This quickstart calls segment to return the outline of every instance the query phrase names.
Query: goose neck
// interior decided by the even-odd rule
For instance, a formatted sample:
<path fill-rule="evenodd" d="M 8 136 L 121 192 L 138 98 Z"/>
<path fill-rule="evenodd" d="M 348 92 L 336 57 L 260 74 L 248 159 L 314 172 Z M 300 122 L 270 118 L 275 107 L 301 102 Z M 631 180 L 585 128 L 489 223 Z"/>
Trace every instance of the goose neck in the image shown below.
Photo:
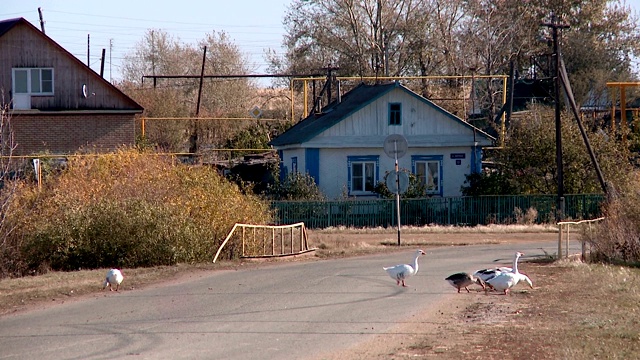
<path fill-rule="evenodd" d="M 513 272 L 514 274 L 518 274 L 518 261 L 519 257 L 517 254 L 515 257 L 514 255 L 513 266 Z"/>
<path fill-rule="evenodd" d="M 416 254 L 416 255 L 413 262 L 413 267 L 415 272 L 419 271 L 418 270 L 418 260 L 420 256 L 420 254 Z"/>

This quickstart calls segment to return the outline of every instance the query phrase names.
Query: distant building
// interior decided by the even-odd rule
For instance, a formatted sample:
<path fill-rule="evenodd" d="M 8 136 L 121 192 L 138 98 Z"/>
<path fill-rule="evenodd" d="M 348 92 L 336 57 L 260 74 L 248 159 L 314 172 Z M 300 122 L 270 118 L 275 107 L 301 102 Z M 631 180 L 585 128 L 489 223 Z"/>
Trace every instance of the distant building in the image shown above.
<path fill-rule="evenodd" d="M 0 102 L 8 104 L 11 117 L 11 128 L 14 134 L 15 146 L 14 155 L 26 155 L 46 151 L 56 154 L 72 153 L 83 147 L 99 151 L 109 151 L 124 145 L 133 145 L 135 141 L 135 115 L 143 112 L 142 107 L 63 48 L 57 43 L 23 18 L 0 21 Z"/>

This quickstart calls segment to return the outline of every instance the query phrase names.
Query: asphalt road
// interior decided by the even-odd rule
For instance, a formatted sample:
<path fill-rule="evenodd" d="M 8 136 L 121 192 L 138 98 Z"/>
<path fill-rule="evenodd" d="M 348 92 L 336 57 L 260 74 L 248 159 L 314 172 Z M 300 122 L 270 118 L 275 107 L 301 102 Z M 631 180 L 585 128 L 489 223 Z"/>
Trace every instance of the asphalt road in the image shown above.
<path fill-rule="evenodd" d="M 390 333 L 400 324 L 410 321 L 412 315 L 428 309 L 430 305 L 458 295 L 443 278 L 454 272 L 473 270 L 499 264 L 510 264 L 514 251 L 524 251 L 527 257 L 544 255 L 542 248 L 553 255 L 557 250 L 555 242 L 451 247 L 427 249 L 427 255 L 420 258 L 420 272 L 407 281 L 408 288 L 399 287 L 381 268 L 411 261 L 415 248 L 397 253 L 345 259 L 297 262 L 260 266 L 246 270 L 216 271 L 188 281 L 147 289 L 124 291 L 20 314 L 0 317 L 0 359 L 295 359 L 314 358 L 351 347 L 371 339 L 376 335 Z"/>

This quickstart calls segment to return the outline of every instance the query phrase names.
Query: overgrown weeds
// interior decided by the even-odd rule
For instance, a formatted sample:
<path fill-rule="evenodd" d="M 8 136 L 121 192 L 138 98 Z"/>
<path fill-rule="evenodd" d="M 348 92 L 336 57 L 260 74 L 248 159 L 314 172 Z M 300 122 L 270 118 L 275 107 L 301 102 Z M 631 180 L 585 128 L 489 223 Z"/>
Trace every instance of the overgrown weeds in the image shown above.
<path fill-rule="evenodd" d="M 184 165 L 172 157 L 130 150 L 121 150 L 114 154 L 70 157 L 65 169 L 58 175 L 49 179 L 41 189 L 28 182 L 20 182 L 12 200 L 14 210 L 5 215 L 5 225 L 12 229 L 0 249 L 0 276 L 18 276 L 56 270 L 91 269 L 105 267 L 137 267 L 208 261 L 235 222 L 256 223 L 268 223 L 271 219 L 267 203 L 252 195 L 243 194 L 237 186 L 229 182 L 208 167 Z M 221 257 L 229 257 L 234 248 L 230 247 Z"/>
<path fill-rule="evenodd" d="M 591 246 L 591 260 L 598 262 L 615 263 L 640 264 L 640 209 L 637 205 L 640 201 L 640 189 L 628 189 L 626 192 L 613 195 L 604 207 L 603 212 L 605 219 L 593 228 L 595 229 L 588 233 L 583 233 L 583 237 Z"/>

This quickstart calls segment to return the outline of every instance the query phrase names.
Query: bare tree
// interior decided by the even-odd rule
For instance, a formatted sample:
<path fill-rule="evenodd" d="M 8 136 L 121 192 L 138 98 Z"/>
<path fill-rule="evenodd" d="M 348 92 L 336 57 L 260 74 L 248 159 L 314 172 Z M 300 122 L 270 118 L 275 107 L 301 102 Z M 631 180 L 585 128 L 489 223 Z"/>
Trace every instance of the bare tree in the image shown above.
<path fill-rule="evenodd" d="M 340 65 L 340 75 L 351 76 L 397 75 L 402 74 L 407 63 L 408 43 L 402 41 L 409 20 L 416 16 L 415 12 L 421 9 L 419 0 L 365 0 L 355 1 L 320 0 L 311 2 L 293 2 L 285 17 L 284 23 L 287 30 L 284 41 L 287 48 L 286 61 L 286 71 L 298 73 L 309 73 L 330 65 Z"/>
<path fill-rule="evenodd" d="M 200 93 L 200 78 L 147 79 L 142 81 L 144 75 L 170 75 L 199 76 L 202 70 L 203 52 L 206 56 L 204 75 L 244 75 L 250 72 L 249 60 L 224 32 L 211 32 L 196 44 L 186 44 L 162 30 L 149 30 L 143 39 L 136 46 L 135 50 L 125 58 L 123 87 L 127 93 L 143 105 L 146 117 L 220 117 L 225 118 L 246 117 L 257 92 L 255 81 L 247 78 L 204 79 Z M 196 152 L 203 147 L 218 147 L 235 131 L 239 130 L 238 123 L 200 120 L 188 122 L 173 120 L 159 120 L 148 124 L 146 132 L 150 141 L 168 150 Z"/>
<path fill-rule="evenodd" d="M 631 58 L 640 54 L 640 39 L 637 16 L 631 13 L 629 6 L 618 0 L 557 0 L 523 1 L 485 0 L 474 1 L 460 0 L 318 0 L 314 1 L 294 1 L 287 11 L 284 22 L 287 31 L 283 42 L 288 51 L 284 57 L 267 56 L 276 71 L 308 72 L 330 65 L 340 67 L 340 75 L 370 76 L 382 74 L 416 76 L 434 76 L 469 75 L 473 72 L 486 75 L 508 75 L 510 62 L 515 61 L 520 74 L 524 74 L 531 65 L 530 59 L 550 52 L 544 37 L 547 30 L 542 24 L 552 14 L 570 26 L 562 35 L 564 59 L 574 84 L 576 95 L 579 101 L 593 85 L 595 78 L 599 84 L 606 78 L 611 80 L 632 75 Z M 486 105 L 490 112 L 495 110 L 496 102 L 493 97 L 497 92 L 487 82 Z M 424 81 L 421 90 L 426 97 L 433 92 Z M 450 79 L 445 85 L 454 88 L 461 85 Z"/>

